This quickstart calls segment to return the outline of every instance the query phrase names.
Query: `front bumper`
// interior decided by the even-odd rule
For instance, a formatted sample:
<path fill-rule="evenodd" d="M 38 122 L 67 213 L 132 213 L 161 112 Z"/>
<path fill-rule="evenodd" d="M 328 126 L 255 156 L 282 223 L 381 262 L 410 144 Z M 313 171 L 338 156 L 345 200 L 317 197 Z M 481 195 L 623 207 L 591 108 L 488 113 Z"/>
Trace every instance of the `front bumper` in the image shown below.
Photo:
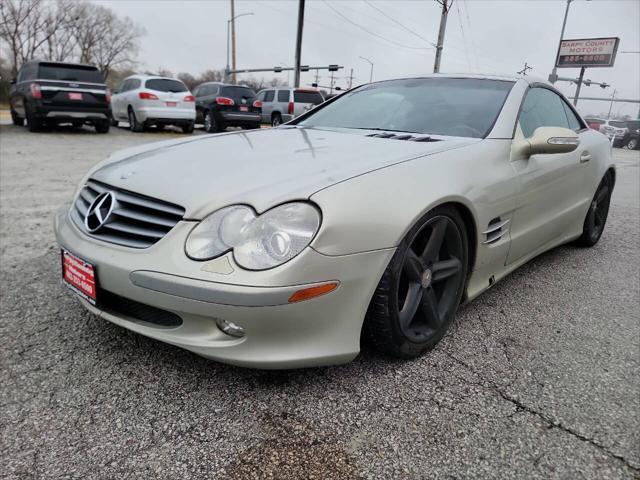
<path fill-rule="evenodd" d="M 388 249 L 343 256 L 325 256 L 309 248 L 291 261 L 272 270 L 260 272 L 249 272 L 238 267 L 230 254 L 210 262 L 196 262 L 188 259 L 183 251 L 184 241 L 194 222 L 181 222 L 154 246 L 143 250 L 130 249 L 91 239 L 80 231 L 69 218 L 67 208 L 62 208 L 56 216 L 54 227 L 58 243 L 65 249 L 94 264 L 99 288 L 131 300 L 175 313 L 182 319 L 182 325 L 173 328 L 147 323 L 125 315 L 101 310 L 81 300 L 86 308 L 103 318 L 133 331 L 186 349 L 205 357 L 236 365 L 260 368 L 294 368 L 345 363 L 359 354 L 361 326 L 372 294 L 395 249 Z M 339 281 L 339 287 L 329 294 L 293 304 L 286 303 L 289 296 L 301 288 L 325 281 Z M 218 329 L 215 319 L 223 319 L 241 326 L 247 334 L 241 338 L 231 337 Z"/>

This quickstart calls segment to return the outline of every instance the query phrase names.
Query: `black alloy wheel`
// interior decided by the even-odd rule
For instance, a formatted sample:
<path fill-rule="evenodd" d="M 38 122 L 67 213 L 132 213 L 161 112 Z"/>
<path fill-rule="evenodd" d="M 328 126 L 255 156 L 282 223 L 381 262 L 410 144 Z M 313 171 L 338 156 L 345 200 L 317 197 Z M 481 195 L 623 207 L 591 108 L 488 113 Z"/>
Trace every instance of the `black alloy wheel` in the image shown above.
<path fill-rule="evenodd" d="M 607 172 L 598 187 L 591 203 L 584 222 L 583 228 L 583 232 L 576 242 L 579 246 L 590 247 L 595 245 L 602 236 L 606 223 L 610 206 L 610 202 L 613 189 L 613 178 L 611 173 Z"/>
<path fill-rule="evenodd" d="M 364 329 L 365 336 L 377 349 L 400 357 L 409 358 L 417 357 L 434 346 L 444 336 L 454 317 L 465 287 L 468 267 L 468 247 L 465 227 L 457 209 L 446 206 L 433 209 L 412 229 L 399 247 L 383 276 L 370 304 Z"/>

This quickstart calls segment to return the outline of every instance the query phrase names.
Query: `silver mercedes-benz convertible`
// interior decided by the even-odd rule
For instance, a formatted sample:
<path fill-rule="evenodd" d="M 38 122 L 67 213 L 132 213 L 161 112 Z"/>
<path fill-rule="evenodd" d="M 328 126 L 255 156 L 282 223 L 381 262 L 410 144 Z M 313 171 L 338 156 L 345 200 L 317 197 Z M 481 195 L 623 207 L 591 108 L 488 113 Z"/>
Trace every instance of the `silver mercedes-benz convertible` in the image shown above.
<path fill-rule="evenodd" d="M 55 217 L 55 230 L 61 253 L 64 280 L 89 311 L 125 328 L 223 362 L 261 368 L 290 368 L 346 363 L 358 355 L 362 340 L 387 353 L 406 358 L 419 356 L 436 345 L 451 324 L 459 304 L 472 299 L 519 266 L 548 249 L 569 242 L 592 247 L 603 233 L 616 176 L 607 137 L 590 129 L 569 102 L 550 85 L 527 78 L 439 75 L 378 82 L 357 87 L 274 129 L 206 135 L 136 147 L 116 153 L 92 169 L 81 182 L 71 205 L 64 206 Z"/>

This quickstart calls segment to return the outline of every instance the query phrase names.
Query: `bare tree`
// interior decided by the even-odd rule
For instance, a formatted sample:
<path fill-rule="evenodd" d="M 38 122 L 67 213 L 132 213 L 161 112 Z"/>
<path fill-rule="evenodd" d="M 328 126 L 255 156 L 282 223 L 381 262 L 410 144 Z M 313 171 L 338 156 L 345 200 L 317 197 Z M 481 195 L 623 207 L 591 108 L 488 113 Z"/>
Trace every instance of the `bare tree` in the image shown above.
<path fill-rule="evenodd" d="M 42 35 L 45 25 L 45 6 L 42 0 L 1 0 L 0 5 L 0 39 L 7 43 L 13 75 L 17 73 L 18 66 L 32 57 L 36 50 L 41 44 Z"/>
<path fill-rule="evenodd" d="M 53 61 L 73 61 L 96 64 L 106 77 L 114 67 L 125 68 L 132 64 L 139 49 L 139 39 L 144 34 L 144 30 L 128 18 L 120 18 L 108 8 L 81 0 L 57 0 L 56 3 L 44 0 L 0 0 L 0 43 L 6 44 L 14 76 L 22 63 L 41 55 Z"/>

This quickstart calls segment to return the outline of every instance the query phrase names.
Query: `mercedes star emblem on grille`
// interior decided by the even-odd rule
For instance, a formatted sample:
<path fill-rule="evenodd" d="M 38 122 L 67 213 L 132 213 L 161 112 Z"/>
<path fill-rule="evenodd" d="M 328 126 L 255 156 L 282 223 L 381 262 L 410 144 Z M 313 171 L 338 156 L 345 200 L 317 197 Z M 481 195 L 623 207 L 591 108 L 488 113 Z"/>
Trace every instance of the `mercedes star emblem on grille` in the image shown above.
<path fill-rule="evenodd" d="M 105 224 L 106 224 L 115 206 L 116 202 L 115 198 L 112 192 L 107 191 L 97 196 L 88 208 L 85 218 L 85 226 L 89 232 L 95 232 Z"/>

